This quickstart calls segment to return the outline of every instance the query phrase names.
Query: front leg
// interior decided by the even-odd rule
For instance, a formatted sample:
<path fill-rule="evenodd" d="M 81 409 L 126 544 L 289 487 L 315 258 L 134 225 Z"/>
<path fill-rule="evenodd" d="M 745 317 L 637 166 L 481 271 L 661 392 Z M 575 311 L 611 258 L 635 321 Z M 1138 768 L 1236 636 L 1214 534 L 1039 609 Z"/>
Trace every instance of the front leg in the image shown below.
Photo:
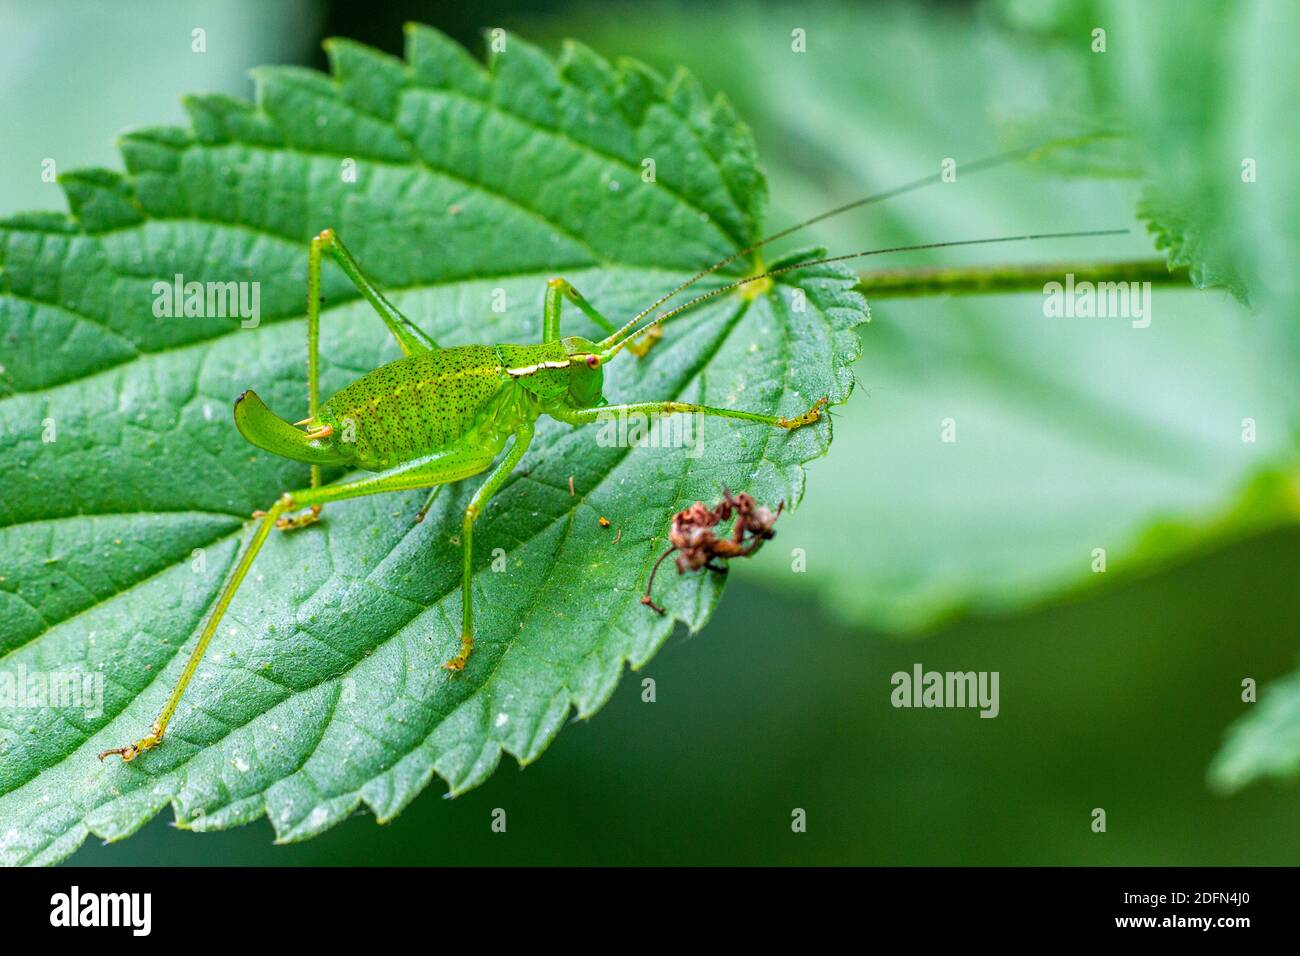
<path fill-rule="evenodd" d="M 514 440 L 508 452 L 493 469 L 465 509 L 462 527 L 463 574 L 462 579 L 462 623 L 461 646 L 457 655 L 442 665 L 446 670 L 459 671 L 463 669 L 472 651 L 473 645 L 472 584 L 472 545 L 473 525 L 494 494 L 499 490 L 522 458 L 530 443 L 535 429 L 534 421 L 529 420 L 521 423 L 514 431 Z"/>
<path fill-rule="evenodd" d="M 563 300 L 567 299 L 575 305 L 594 322 L 607 332 L 613 333 L 616 327 L 597 310 L 588 301 L 573 285 L 563 278 L 553 278 L 548 281 L 544 302 L 543 331 L 543 342 L 555 342 L 561 340 L 561 317 Z"/>
<path fill-rule="evenodd" d="M 405 355 L 438 349 L 437 344 L 395 307 L 366 275 L 332 228 L 327 228 L 312 239 L 309 246 L 307 278 L 308 392 L 308 417 L 297 424 L 311 426 L 320 431 L 316 421 L 320 407 L 319 368 L 321 290 L 322 286 L 321 269 L 323 255 L 330 255 L 387 326 Z M 284 531 L 305 527 L 319 520 L 322 508 L 320 504 L 314 504 L 308 511 L 296 516 L 283 515 L 278 520 L 275 526 Z M 320 464 L 311 464 L 310 487 L 318 489 L 321 485 Z M 328 430 L 318 434 L 308 433 L 309 438 L 327 436 Z M 257 512 L 253 517 L 260 517 L 264 512 Z"/>

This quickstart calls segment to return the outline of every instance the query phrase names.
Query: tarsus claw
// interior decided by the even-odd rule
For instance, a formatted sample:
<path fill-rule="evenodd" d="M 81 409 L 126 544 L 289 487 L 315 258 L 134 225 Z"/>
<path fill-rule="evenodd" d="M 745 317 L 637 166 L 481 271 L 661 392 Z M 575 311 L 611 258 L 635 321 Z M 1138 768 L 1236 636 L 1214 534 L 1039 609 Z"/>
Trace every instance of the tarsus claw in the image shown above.
<path fill-rule="evenodd" d="M 819 421 L 823 409 L 828 403 L 828 398 L 824 397 L 815 402 L 808 411 L 801 415 L 793 418 L 780 418 L 777 423 L 779 427 L 791 430 Z"/>
<path fill-rule="evenodd" d="M 630 341 L 626 347 L 629 352 L 639 358 L 643 358 L 663 336 L 662 328 L 657 325 L 651 327 L 640 337 Z"/>
<path fill-rule="evenodd" d="M 462 634 L 461 639 L 461 650 L 456 656 L 442 664 L 442 668 L 450 671 L 457 672 L 463 670 L 472 650 L 473 644 L 473 637 Z"/>
<path fill-rule="evenodd" d="M 143 752 L 152 748 L 161 742 L 162 738 L 160 733 L 155 731 L 130 746 L 109 749 L 99 754 L 98 759 L 102 762 L 107 756 L 116 755 L 121 757 L 124 762 L 129 762 Z"/>
<path fill-rule="evenodd" d="M 307 512 L 293 517 L 288 516 L 279 518 L 276 522 L 277 529 L 284 531 L 295 530 L 315 523 L 319 520 L 322 508 L 320 505 L 313 505 Z"/>

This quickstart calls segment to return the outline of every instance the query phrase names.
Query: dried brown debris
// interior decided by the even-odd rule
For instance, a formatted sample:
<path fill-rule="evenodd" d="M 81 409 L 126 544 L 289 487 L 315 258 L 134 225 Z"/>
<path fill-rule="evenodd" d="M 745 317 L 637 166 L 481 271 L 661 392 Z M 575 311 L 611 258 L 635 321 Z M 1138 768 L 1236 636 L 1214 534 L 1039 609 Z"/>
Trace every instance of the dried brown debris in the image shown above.
<path fill-rule="evenodd" d="M 661 615 L 666 612 L 651 599 L 651 590 L 660 565 L 672 552 L 677 552 L 676 564 L 679 574 L 706 568 L 717 573 L 726 573 L 728 566 L 716 562 L 752 555 L 765 541 L 774 537 L 773 526 L 785 507 L 783 501 L 775 511 L 759 504 L 747 493 L 733 494 L 724 488 L 724 497 L 715 507 L 709 508 L 699 501 L 674 515 L 669 530 L 669 547 L 658 559 L 653 567 L 642 603 Z M 734 516 L 735 520 L 730 536 L 718 537 L 714 529 Z"/>

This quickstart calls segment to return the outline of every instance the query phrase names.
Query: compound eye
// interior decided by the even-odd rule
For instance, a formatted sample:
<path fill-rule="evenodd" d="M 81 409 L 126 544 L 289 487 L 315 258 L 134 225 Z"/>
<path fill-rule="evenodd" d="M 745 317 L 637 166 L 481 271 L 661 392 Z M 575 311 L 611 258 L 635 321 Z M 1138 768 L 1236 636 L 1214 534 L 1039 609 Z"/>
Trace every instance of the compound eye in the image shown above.
<path fill-rule="evenodd" d="M 599 355 L 591 354 L 586 357 L 586 365 L 593 370 L 599 367 L 601 360 Z"/>

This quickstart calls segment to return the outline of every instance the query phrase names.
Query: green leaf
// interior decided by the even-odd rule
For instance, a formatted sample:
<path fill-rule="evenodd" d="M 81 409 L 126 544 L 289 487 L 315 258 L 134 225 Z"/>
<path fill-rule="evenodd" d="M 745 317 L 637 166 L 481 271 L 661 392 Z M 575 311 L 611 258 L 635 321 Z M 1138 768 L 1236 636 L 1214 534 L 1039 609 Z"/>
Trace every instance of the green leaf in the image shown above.
<path fill-rule="evenodd" d="M 1296 442 L 1300 354 L 1294 307 L 1261 297 L 1254 315 L 1223 293 L 1155 286 L 1151 327 L 1137 329 L 1125 318 L 1047 318 L 1041 293 L 875 300 L 855 374 L 863 386 L 836 418 L 836 455 L 810 471 L 818 493 L 784 524 L 780 548 L 765 549 L 754 562 L 770 582 L 815 594 L 827 609 L 855 623 L 910 632 L 968 611 L 1006 613 L 1129 573 L 1138 574 L 1222 541 L 1298 520 L 1300 459 Z M 1088 131 L 1110 115 L 1085 96 L 1057 98 L 1059 90 L 1086 90 L 1087 29 L 1074 33 L 1071 47 L 995 27 L 986 15 L 892 7 L 873 11 L 866 38 L 858 7 L 832 4 L 747 19 L 732 6 L 677 19 L 574 24 L 593 43 L 621 47 L 654 62 L 677 56 L 698 67 L 705 82 L 729 90 L 754 128 L 774 195 L 773 227 L 780 228 L 858 196 L 934 173 L 945 156 L 958 161 L 957 180 L 816 225 L 812 237 L 835 253 L 907 243 L 1089 228 L 1130 227 L 1129 237 L 944 250 L 864 261 L 863 270 L 998 263 L 1087 263 L 1154 258 L 1153 242 L 1134 213 L 1142 188 L 1134 181 L 1050 177 L 1036 164 L 965 176 L 961 165 L 1023 141 L 1025 117 L 1057 116 L 1045 139 Z M 807 54 L 788 53 L 773 40 L 772 22 L 797 24 L 807 31 Z M 1110 31 L 1112 50 L 1126 43 L 1137 57 L 1153 34 Z M 1262 228 L 1246 249 L 1274 261 L 1278 248 Z M 1260 153 L 1262 166 L 1285 170 L 1287 151 Z M 791 573 L 791 547 L 805 549 L 807 573 Z M 1268 212 L 1274 221 L 1300 220 L 1293 205 Z M 956 442 L 940 440 L 945 418 L 956 421 Z M 1107 551 L 1107 573 L 1093 573 L 1096 548 Z M 1255 442 L 1243 442 L 1243 419 L 1256 423 Z M 1295 276 L 1291 263 L 1271 273 L 1279 281 Z"/>
<path fill-rule="evenodd" d="M 563 274 L 608 315 L 625 318 L 675 283 L 757 237 L 766 195 L 748 129 L 684 72 L 667 81 L 633 62 L 612 66 L 575 44 L 555 62 L 513 36 L 486 69 L 439 33 L 412 27 L 403 61 L 346 41 L 328 44 L 333 76 L 296 69 L 259 70 L 256 107 L 222 95 L 187 99 L 191 128 L 142 129 L 121 139 L 126 174 L 91 169 L 63 177 L 72 215 L 24 215 L 0 223 L 0 689 L 12 697 L 0 714 L 0 861 L 48 863 L 66 857 L 90 834 L 121 839 L 170 803 L 181 826 L 208 831 L 268 816 L 280 840 L 310 838 L 365 805 L 382 821 L 395 816 L 438 774 L 456 794 L 485 780 L 506 751 L 526 764 L 541 753 L 572 712 L 589 717 L 609 698 L 625 666 L 645 663 L 674 629 L 639 602 L 674 511 L 731 486 L 773 503 L 802 497 L 805 463 L 828 450 L 830 422 L 790 433 L 708 422 L 700 449 L 603 447 L 595 428 L 574 430 L 546 420 L 523 464 L 486 512 L 475 535 L 477 649 L 460 677 L 438 669 L 458 643 L 459 518 L 475 481 L 445 491 L 423 525 L 413 522 L 422 492 L 331 504 L 321 524 L 270 540 L 231 608 L 161 746 L 128 765 L 95 761 L 97 751 L 136 739 L 155 716 L 247 532 L 249 513 L 308 481 L 305 467 L 259 454 L 235 433 L 229 403 L 250 386 L 283 414 L 305 406 L 303 305 L 308 237 L 332 225 L 398 305 L 442 344 L 537 341 L 544 280 Z M 730 294 L 671 324 L 649 358 L 612 363 L 605 392 L 614 400 L 681 398 L 787 415 L 848 398 L 865 308 L 849 273 L 824 267 L 794 273 L 754 300 Z M 332 265 L 324 277 L 322 388 L 325 395 L 398 354 L 382 326 Z M 259 283 L 260 319 L 155 317 L 156 285 L 180 275 L 187 281 Z M 694 632 L 709 618 L 722 589 L 713 577 L 662 575 L 655 596 Z M 36 694 L 70 675 L 93 690 L 72 706 Z M 567 332 L 595 334 L 581 314 L 566 314 Z"/>
<path fill-rule="evenodd" d="M 1263 687 L 1258 702 L 1251 705 L 1249 712 L 1232 726 L 1209 771 L 1210 784 L 1223 793 L 1233 793 L 1256 781 L 1270 777 L 1284 779 L 1296 777 L 1300 772 L 1300 673 L 1296 673 Z"/>
<path fill-rule="evenodd" d="M 1293 41 L 1300 30 L 1300 7 L 1289 2 L 1212 0 L 1192 5 L 1163 0 L 1140 4 L 1100 0 L 1057 3 L 1049 13 L 1018 0 L 1005 5 L 1016 21 L 1037 20 L 1037 27 L 1067 48 L 1097 25 L 1108 30 L 1110 47 L 1104 55 L 1085 56 L 1087 79 L 1082 96 L 1095 107 L 1105 103 L 1132 136 L 1144 164 L 1144 187 L 1139 211 L 1171 265 L 1187 266 L 1196 286 L 1225 288 L 1252 308 L 1249 346 L 1258 363 L 1257 381 L 1271 391 L 1278 412 L 1270 416 L 1284 446 L 1266 463 L 1274 472 L 1258 474 L 1246 494 L 1270 483 L 1284 488 L 1274 513 L 1294 523 L 1300 511 L 1300 337 L 1300 179 L 1300 115 L 1294 105 L 1300 74 Z M 1265 691 L 1266 700 L 1241 721 L 1210 769 L 1212 784 L 1233 791 L 1260 777 L 1294 775 L 1300 711 L 1294 705 L 1294 685 L 1279 684 Z M 1230 523 L 1212 522 L 1214 527 L 1233 530 Z M 1206 370 L 1221 380 L 1222 371 Z"/>
<path fill-rule="evenodd" d="M 1293 171 L 1300 160 L 1300 122 L 1293 104 L 1300 75 L 1291 42 L 1300 28 L 1300 9 L 1285 0 L 1207 0 L 1193 5 L 1167 0 L 1136 4 L 1115 0 L 1062 0 L 1049 4 L 1005 0 L 998 5 L 1009 21 L 1074 55 L 1076 82 L 1062 82 L 1063 72 L 1050 78 L 1058 93 L 1056 110 L 1065 102 L 1090 115 L 1104 114 L 1132 140 L 1144 185 L 1140 212 L 1171 265 L 1188 267 L 1195 286 L 1225 288 L 1243 302 L 1290 307 L 1297 287 L 1296 257 L 1300 252 L 1300 227 L 1295 218 L 1300 192 Z M 1106 51 L 1090 52 L 1092 32 L 1105 29 Z"/>

